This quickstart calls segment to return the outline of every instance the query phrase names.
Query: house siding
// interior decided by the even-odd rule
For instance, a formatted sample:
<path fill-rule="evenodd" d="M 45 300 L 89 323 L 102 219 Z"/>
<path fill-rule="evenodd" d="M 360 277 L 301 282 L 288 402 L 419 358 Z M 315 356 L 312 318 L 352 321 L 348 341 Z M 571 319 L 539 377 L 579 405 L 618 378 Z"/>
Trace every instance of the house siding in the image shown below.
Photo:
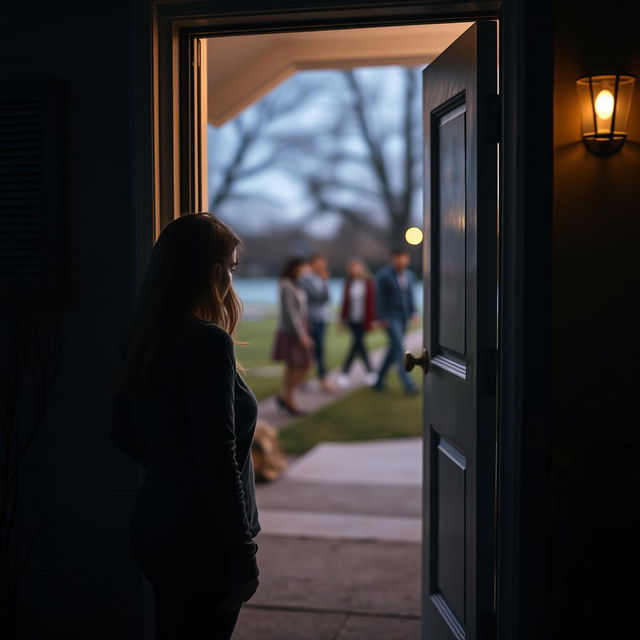
<path fill-rule="evenodd" d="M 620 1 L 609 11 L 591 13 L 577 0 L 556 0 L 554 7 L 554 141 L 552 353 L 552 411 L 550 464 L 552 495 L 548 505 L 552 520 L 552 638 L 579 637 L 585 639 L 631 637 L 637 633 L 637 612 L 640 605 L 637 523 L 640 519 L 639 482 L 640 433 L 637 427 L 638 365 L 638 331 L 640 315 L 635 304 L 639 288 L 640 188 L 640 93 L 637 81 L 630 115 L 628 141 L 618 154 L 602 159 L 591 154 L 581 142 L 581 121 L 576 89 L 576 78 L 606 68 L 640 77 L 640 53 L 636 22 L 637 4 Z"/>
<path fill-rule="evenodd" d="M 53 78 L 62 81 L 64 121 L 63 137 L 65 225 L 68 278 L 66 309 L 63 317 L 60 367 L 42 428 L 30 457 L 30 470 L 25 479 L 21 524 L 25 531 L 45 517 L 47 525 L 31 557 L 22 583 L 20 605 L 20 638 L 81 640 L 145 638 L 148 625 L 148 592 L 129 554 L 128 519 L 141 475 L 135 466 L 110 447 L 108 439 L 110 384 L 120 332 L 131 307 L 133 287 L 132 244 L 134 233 L 132 211 L 129 73 L 129 3 L 125 0 L 78 2 L 66 0 L 55 2 L 30 1 L 5 5 L 0 12 L 0 80 Z"/>

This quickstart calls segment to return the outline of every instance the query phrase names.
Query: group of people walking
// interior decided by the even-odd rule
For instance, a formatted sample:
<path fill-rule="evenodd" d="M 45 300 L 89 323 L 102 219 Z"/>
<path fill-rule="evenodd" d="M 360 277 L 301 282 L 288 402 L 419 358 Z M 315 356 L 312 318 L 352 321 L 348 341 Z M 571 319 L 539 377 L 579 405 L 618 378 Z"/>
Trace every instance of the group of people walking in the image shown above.
<path fill-rule="evenodd" d="M 348 374 L 354 361 L 360 357 L 366 370 L 366 381 L 375 391 L 385 391 L 385 377 L 392 365 L 397 364 L 401 381 L 406 393 L 417 393 L 415 385 L 402 366 L 403 336 L 416 313 L 416 308 L 413 291 L 415 276 L 409 269 L 409 255 L 403 248 L 392 252 L 389 264 L 380 269 L 374 279 L 363 261 L 352 258 L 347 264 L 339 320 L 351 333 L 351 344 L 335 383 L 339 386 L 347 386 L 349 382 Z M 294 400 L 295 389 L 304 381 L 315 361 L 320 388 L 329 392 L 336 390 L 333 382 L 329 379 L 325 357 L 326 328 L 330 320 L 330 296 L 328 284 L 330 274 L 326 257 L 322 254 L 314 254 L 308 259 L 294 257 L 288 260 L 280 275 L 280 312 L 272 356 L 275 361 L 283 361 L 285 365 L 282 390 L 275 399 L 281 409 L 293 415 L 304 415 Z M 378 327 L 387 330 L 388 348 L 379 371 L 374 371 L 365 342 L 366 332 Z"/>

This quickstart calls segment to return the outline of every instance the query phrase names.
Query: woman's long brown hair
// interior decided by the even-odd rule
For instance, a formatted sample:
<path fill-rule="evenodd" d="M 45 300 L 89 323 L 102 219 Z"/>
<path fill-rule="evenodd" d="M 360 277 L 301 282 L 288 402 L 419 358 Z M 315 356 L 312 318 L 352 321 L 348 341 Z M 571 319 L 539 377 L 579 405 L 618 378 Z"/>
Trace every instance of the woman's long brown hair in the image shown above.
<path fill-rule="evenodd" d="M 125 336 L 120 372 L 120 385 L 125 388 L 148 382 L 158 357 L 172 348 L 183 334 L 194 316 L 214 323 L 233 336 L 242 315 L 242 304 L 231 283 L 229 272 L 235 251 L 242 247 L 241 240 L 230 227 L 208 212 L 183 215 L 166 226 L 155 244 L 141 289 L 131 325 Z"/>

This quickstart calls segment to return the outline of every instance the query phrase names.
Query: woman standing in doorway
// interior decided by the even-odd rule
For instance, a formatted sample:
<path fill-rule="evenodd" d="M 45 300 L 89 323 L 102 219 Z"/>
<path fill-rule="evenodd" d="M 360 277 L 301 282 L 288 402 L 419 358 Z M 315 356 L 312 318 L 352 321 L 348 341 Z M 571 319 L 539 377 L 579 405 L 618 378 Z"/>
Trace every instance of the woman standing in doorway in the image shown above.
<path fill-rule="evenodd" d="M 360 357 L 367 371 L 366 384 L 373 384 L 375 378 L 364 339 L 366 334 L 372 327 L 375 314 L 375 284 L 365 264 L 361 260 L 353 259 L 346 264 L 346 275 L 341 312 L 341 320 L 350 330 L 352 337 L 352 343 L 343 365 L 341 373 L 337 380 L 339 385 L 344 387 L 349 385 L 348 375 L 355 358 Z"/>
<path fill-rule="evenodd" d="M 257 401 L 237 371 L 233 336 L 243 309 L 231 283 L 240 241 L 236 234 L 214 216 L 205 213 L 184 215 L 166 226 L 154 247 L 130 329 L 126 335 L 121 366 L 120 386 L 113 407 L 111 435 L 112 443 L 147 470 L 132 516 L 130 535 L 133 556 L 153 587 L 156 640 L 198 637 L 230 639 L 243 603 L 250 599 L 258 587 L 257 546 L 252 540 L 260 530 L 255 500 L 255 485 L 250 449 L 257 416 Z"/>
<path fill-rule="evenodd" d="M 294 391 L 303 381 L 311 368 L 313 360 L 312 353 L 313 341 L 310 335 L 306 293 L 298 283 L 300 277 L 308 267 L 303 259 L 294 257 L 288 260 L 281 273 L 280 284 L 280 311 L 272 358 L 277 361 L 284 361 L 285 366 L 282 392 L 276 396 L 276 402 L 281 409 L 292 415 L 304 415 L 303 411 L 294 402 Z"/>

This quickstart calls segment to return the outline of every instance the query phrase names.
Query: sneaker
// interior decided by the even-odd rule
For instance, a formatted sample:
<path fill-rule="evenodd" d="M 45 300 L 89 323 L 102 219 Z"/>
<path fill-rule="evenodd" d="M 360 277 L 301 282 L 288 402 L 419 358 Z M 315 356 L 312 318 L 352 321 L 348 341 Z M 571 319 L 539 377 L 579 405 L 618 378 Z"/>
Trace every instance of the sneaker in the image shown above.
<path fill-rule="evenodd" d="M 376 383 L 378 378 L 378 374 L 377 373 L 372 371 L 372 372 L 367 373 L 365 377 L 365 382 L 368 386 L 372 386 Z"/>
<path fill-rule="evenodd" d="M 337 386 L 341 388 L 348 388 L 350 385 L 350 380 L 349 378 L 346 374 L 342 373 L 337 376 L 335 381 L 336 381 Z"/>
<path fill-rule="evenodd" d="M 320 386 L 321 390 L 330 393 L 334 392 L 337 390 L 333 383 L 329 380 L 325 379 L 320 382 Z"/>

